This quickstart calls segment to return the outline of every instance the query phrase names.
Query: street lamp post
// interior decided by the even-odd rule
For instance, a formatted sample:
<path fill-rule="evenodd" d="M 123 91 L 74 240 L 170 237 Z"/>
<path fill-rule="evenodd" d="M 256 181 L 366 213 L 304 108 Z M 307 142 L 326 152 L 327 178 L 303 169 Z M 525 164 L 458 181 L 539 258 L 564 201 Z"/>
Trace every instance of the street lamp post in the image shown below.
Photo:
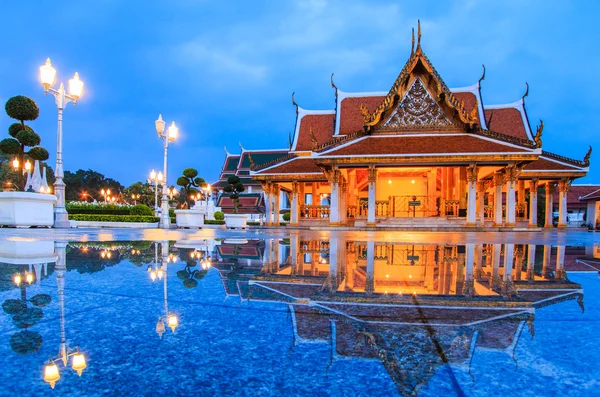
<path fill-rule="evenodd" d="M 167 193 L 167 161 L 168 145 L 178 137 L 178 129 L 174 121 L 165 131 L 165 123 L 162 119 L 162 115 L 159 114 L 159 118 L 155 122 L 156 131 L 160 139 L 162 139 L 164 147 L 164 154 L 163 177 L 164 175 L 162 190 L 161 208 L 162 210 L 160 222 L 160 228 L 169 229 L 170 227 L 169 207 Z"/>
<path fill-rule="evenodd" d="M 54 212 L 54 228 L 69 228 L 70 224 L 65 206 L 65 185 L 63 179 L 64 176 L 62 150 L 62 129 L 63 111 L 67 104 L 72 101 L 75 106 L 77 101 L 81 97 L 84 84 L 79 78 L 78 73 L 75 73 L 74 77 L 69 80 L 69 94 L 66 93 L 63 83 L 60 83 L 58 90 L 51 87 L 55 83 L 56 71 L 52 66 L 49 57 L 43 66 L 40 67 L 40 72 L 41 82 L 47 95 L 49 91 L 54 96 L 58 111 L 57 147 L 56 158 L 55 180 L 54 190 L 57 200 Z"/>
<path fill-rule="evenodd" d="M 155 216 L 158 216 L 158 186 L 163 180 L 163 176 L 162 172 L 158 172 L 158 174 L 156 173 L 154 169 L 150 172 L 149 183 L 154 184 L 155 199 L 154 206 L 154 210 Z"/>

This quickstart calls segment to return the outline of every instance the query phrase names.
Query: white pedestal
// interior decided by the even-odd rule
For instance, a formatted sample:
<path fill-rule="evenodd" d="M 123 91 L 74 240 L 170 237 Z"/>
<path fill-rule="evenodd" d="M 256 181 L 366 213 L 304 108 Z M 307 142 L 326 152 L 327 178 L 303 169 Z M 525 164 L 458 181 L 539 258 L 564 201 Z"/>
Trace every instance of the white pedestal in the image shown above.
<path fill-rule="evenodd" d="M 246 229 L 247 227 L 247 217 L 249 217 L 245 214 L 225 214 L 225 224 L 226 228 L 236 228 Z"/>
<path fill-rule="evenodd" d="M 175 210 L 176 220 L 176 224 L 178 228 L 202 228 L 204 225 L 204 215 L 202 212 L 192 209 L 190 210 Z"/>
<path fill-rule="evenodd" d="M 43 227 L 52 227 L 54 223 L 54 207 L 56 203 L 56 196 L 53 195 L 27 192 L 0 192 L 0 225 L 16 227 L 30 227 L 34 226 Z"/>

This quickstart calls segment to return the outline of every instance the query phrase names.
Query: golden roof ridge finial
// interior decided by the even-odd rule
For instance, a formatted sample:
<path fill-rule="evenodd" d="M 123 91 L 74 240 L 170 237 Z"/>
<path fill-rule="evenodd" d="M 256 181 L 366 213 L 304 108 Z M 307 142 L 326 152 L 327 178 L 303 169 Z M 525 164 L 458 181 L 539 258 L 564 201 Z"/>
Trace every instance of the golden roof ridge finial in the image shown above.
<path fill-rule="evenodd" d="M 589 167 L 590 163 L 590 159 L 592 152 L 592 147 L 590 144 L 587 154 L 585 156 L 583 161 L 586 167 Z"/>
<path fill-rule="evenodd" d="M 255 163 L 252 157 L 251 153 L 248 153 L 248 157 L 250 165 L 250 169 L 253 170 L 255 167 Z"/>
<path fill-rule="evenodd" d="M 415 55 L 414 54 L 415 47 L 415 43 L 414 26 L 412 29 L 412 33 L 411 50 L 411 56 Z"/>
<path fill-rule="evenodd" d="M 483 70 L 482 75 L 478 81 L 478 83 L 480 83 L 485 79 L 486 69 L 484 64 L 482 64 L 482 66 Z"/>
<path fill-rule="evenodd" d="M 229 158 L 230 154 L 227 149 L 226 146 L 224 146 L 224 150 L 226 154 L 227 158 L 228 156 Z"/>
<path fill-rule="evenodd" d="M 334 88 L 337 92 L 338 88 L 335 84 L 333 79 L 334 75 L 334 73 L 332 73 L 330 77 L 330 80 L 332 88 Z"/>
<path fill-rule="evenodd" d="M 418 28 L 417 41 L 416 54 L 418 55 L 422 54 L 421 43 L 421 29 L 420 20 L 418 20 Z"/>
<path fill-rule="evenodd" d="M 544 127 L 544 123 L 543 120 L 540 119 L 540 124 L 537 129 L 536 133 L 534 137 L 534 140 L 536 144 L 536 148 L 541 148 L 542 146 L 542 141 L 541 136 L 542 138 L 542 132 Z"/>
<path fill-rule="evenodd" d="M 241 141 L 238 142 L 240 148 L 243 153 L 244 149 L 241 143 Z"/>

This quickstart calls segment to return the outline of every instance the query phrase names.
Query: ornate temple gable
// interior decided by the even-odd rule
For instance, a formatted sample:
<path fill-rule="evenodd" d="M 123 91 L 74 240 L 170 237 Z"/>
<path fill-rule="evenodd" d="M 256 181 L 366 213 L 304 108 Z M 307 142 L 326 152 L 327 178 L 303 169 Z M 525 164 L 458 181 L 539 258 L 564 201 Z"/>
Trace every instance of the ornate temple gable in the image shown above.
<path fill-rule="evenodd" d="M 367 131 L 392 131 L 397 132 L 401 130 L 431 130 L 440 129 L 440 127 L 431 125 L 390 128 L 386 125 L 393 116 L 397 113 L 399 105 L 404 103 L 404 98 L 413 87 L 414 82 L 418 79 L 433 101 L 444 114 L 451 124 L 444 123 L 442 130 L 450 129 L 468 131 L 478 126 L 477 119 L 477 106 L 471 111 L 466 111 L 464 106 L 452 93 L 421 49 L 420 44 L 420 28 L 419 31 L 419 43 L 416 50 L 412 52 L 410 57 L 382 103 L 371 113 L 364 105 L 362 108 L 364 127 Z"/>
<path fill-rule="evenodd" d="M 454 129 L 455 125 L 453 124 L 428 92 L 419 78 L 416 78 L 413 83 L 392 114 L 382 125 L 381 130 L 387 130 L 394 131 L 406 129 L 412 130 L 431 129 L 442 129 L 440 130 Z"/>

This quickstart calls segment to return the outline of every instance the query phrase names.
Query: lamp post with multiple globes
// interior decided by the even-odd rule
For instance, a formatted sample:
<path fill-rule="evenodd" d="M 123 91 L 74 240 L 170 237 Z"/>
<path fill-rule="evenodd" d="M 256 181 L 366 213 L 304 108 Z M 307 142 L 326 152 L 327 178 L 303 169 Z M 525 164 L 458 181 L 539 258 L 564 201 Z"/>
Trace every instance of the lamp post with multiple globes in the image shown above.
<path fill-rule="evenodd" d="M 157 322 L 155 329 L 161 339 L 168 325 L 169 326 L 174 334 L 176 328 L 179 324 L 177 315 L 169 311 L 168 306 L 167 283 L 167 271 L 168 263 L 173 263 L 178 261 L 177 257 L 168 253 L 169 241 L 162 241 L 161 244 L 161 266 L 160 270 L 164 271 L 163 280 L 164 315 L 160 316 Z M 157 276 L 153 277 L 151 273 L 151 277 L 154 282 Z"/>
<path fill-rule="evenodd" d="M 84 84 L 79 78 L 78 73 L 75 73 L 74 77 L 69 80 L 69 94 L 66 93 L 62 82 L 57 89 L 52 88 L 56 78 L 56 70 L 52 67 L 49 57 L 43 66 L 40 67 L 40 76 L 42 85 L 46 94 L 49 92 L 54 96 L 56 105 L 58 109 L 57 149 L 56 156 L 55 182 L 54 189 L 57 200 L 54 212 L 54 228 L 69 228 L 70 224 L 65 206 L 65 191 L 63 163 L 62 142 L 62 133 L 63 111 L 67 104 L 72 101 L 74 106 L 82 94 Z"/>
<path fill-rule="evenodd" d="M 165 130 L 165 123 L 162 119 L 162 115 L 159 115 L 159 117 L 155 122 L 156 131 L 159 138 L 163 141 L 164 153 L 163 175 L 164 177 L 162 189 L 162 195 L 161 208 L 162 210 L 160 222 L 160 228 L 169 229 L 170 225 L 169 208 L 167 193 L 167 155 L 169 142 L 173 142 L 178 136 L 178 129 L 174 122 Z"/>

